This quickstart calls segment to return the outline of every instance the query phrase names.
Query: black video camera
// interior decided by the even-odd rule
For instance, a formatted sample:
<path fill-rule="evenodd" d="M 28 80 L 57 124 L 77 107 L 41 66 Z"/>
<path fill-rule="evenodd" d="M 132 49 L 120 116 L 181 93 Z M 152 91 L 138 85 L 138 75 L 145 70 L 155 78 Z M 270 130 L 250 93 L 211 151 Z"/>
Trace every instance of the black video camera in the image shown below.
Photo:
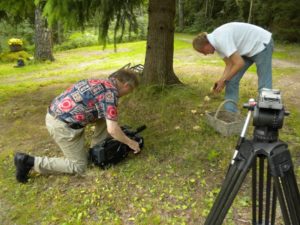
<path fill-rule="evenodd" d="M 92 148 L 90 148 L 89 153 L 89 159 L 94 165 L 98 166 L 103 169 L 105 169 L 109 168 L 112 164 L 116 164 L 126 158 L 131 150 L 127 145 L 116 140 L 111 137 L 107 137 L 102 143 L 96 145 Z M 127 126 L 123 126 L 121 127 L 123 132 L 130 138 L 138 142 L 140 148 L 143 148 L 144 144 L 144 139 L 137 133 L 139 133 L 145 129 L 146 129 L 146 125 L 144 125 L 135 130 L 135 131 L 131 130 L 131 128 Z"/>
<path fill-rule="evenodd" d="M 289 115 L 289 113 L 285 111 L 282 101 L 281 94 L 279 90 L 273 89 L 269 89 L 263 88 L 260 93 L 258 101 L 254 109 L 253 120 L 253 126 L 255 127 L 254 134 L 254 138 L 260 141 L 265 141 L 270 142 L 278 140 L 278 129 L 282 129 L 284 118 L 284 116 Z"/>

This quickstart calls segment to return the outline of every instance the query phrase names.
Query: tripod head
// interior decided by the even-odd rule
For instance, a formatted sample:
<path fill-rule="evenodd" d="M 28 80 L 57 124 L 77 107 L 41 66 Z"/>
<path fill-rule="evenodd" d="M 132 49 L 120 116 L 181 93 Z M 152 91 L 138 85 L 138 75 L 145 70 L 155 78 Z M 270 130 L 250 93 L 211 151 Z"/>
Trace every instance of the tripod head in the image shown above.
<path fill-rule="evenodd" d="M 249 111 L 253 111 L 253 126 L 255 127 L 253 137 L 254 135 L 254 141 L 263 142 L 273 142 L 278 140 L 278 130 L 282 128 L 284 119 L 284 117 L 289 115 L 289 111 L 285 111 L 282 101 L 280 91 L 275 89 L 269 89 L 263 88 L 261 91 L 257 103 L 251 99 L 248 104 L 244 104 L 244 108 L 248 108 Z"/>

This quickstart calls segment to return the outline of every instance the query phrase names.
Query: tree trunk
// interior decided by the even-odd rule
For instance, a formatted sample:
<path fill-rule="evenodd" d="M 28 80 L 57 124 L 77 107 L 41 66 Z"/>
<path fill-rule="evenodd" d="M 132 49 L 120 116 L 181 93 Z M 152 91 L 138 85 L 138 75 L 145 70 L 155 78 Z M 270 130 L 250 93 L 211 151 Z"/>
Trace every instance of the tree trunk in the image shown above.
<path fill-rule="evenodd" d="M 209 14 L 209 18 L 212 18 L 213 14 L 214 6 L 215 1 L 213 0 L 211 1 L 210 2 L 210 7 Z"/>
<path fill-rule="evenodd" d="M 208 10 L 209 0 L 206 0 L 205 3 L 205 14 L 204 15 L 206 19 L 208 16 Z"/>
<path fill-rule="evenodd" d="M 176 3 L 175 0 L 150 0 L 149 3 L 148 14 L 149 12 L 148 32 L 147 41 L 145 62 L 142 80 L 141 79 L 141 83 L 146 84 L 153 84 L 162 86 L 167 85 L 180 83 L 173 70 L 174 37 L 174 24 Z"/>
<path fill-rule="evenodd" d="M 248 19 L 248 23 L 251 23 L 252 14 L 253 4 L 253 0 L 250 0 L 250 5 Z"/>
<path fill-rule="evenodd" d="M 62 43 L 64 39 L 64 32 L 63 27 L 60 21 L 58 21 L 57 24 L 57 42 L 58 44 L 62 44 Z"/>
<path fill-rule="evenodd" d="M 52 52 L 52 34 L 51 29 L 49 29 L 48 30 L 46 21 L 42 16 L 42 11 L 40 6 L 37 6 L 35 10 L 35 59 L 38 60 L 43 60 L 41 61 L 47 60 L 54 61 L 54 58 Z"/>
<path fill-rule="evenodd" d="M 182 31 L 183 31 L 184 27 L 184 0 L 178 0 L 178 7 L 179 23 L 179 30 Z"/>

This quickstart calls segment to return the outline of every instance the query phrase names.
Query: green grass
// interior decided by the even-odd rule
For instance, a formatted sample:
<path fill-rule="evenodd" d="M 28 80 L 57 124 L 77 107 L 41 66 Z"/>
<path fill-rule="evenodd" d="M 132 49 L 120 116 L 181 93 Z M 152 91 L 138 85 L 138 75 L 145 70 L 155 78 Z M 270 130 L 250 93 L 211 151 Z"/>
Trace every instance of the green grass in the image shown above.
<path fill-rule="evenodd" d="M 299 52 L 300 47 L 299 44 L 287 44 L 277 43 L 276 42 L 275 47 L 274 57 L 279 59 L 288 60 L 292 62 L 296 62 L 299 63 L 300 59 L 300 50 Z"/>
<path fill-rule="evenodd" d="M 61 152 L 49 136 L 44 124 L 44 118 L 47 107 L 52 99 L 72 83 L 80 79 L 97 76 L 104 77 L 127 63 L 143 63 L 145 55 L 145 42 L 126 43 L 118 45 L 118 52 L 114 53 L 111 45 L 104 51 L 98 46 L 77 49 L 55 53 L 56 61 L 52 63 L 30 64 L 22 68 L 13 68 L 13 64 L 0 64 L 0 190 L 0 224 L 105 224 L 135 224 L 139 225 L 172 224 L 203 224 L 223 180 L 237 140 L 237 136 L 225 138 L 221 136 L 208 126 L 205 120 L 205 112 L 215 110 L 222 100 L 224 96 L 209 94 L 211 85 L 222 74 L 223 62 L 216 56 L 204 57 L 193 51 L 190 44 L 193 36 L 180 34 L 175 38 L 174 70 L 184 85 L 163 88 L 155 87 L 141 87 L 132 94 L 120 99 L 119 109 L 120 115 L 120 124 L 126 124 L 135 127 L 146 123 L 147 128 L 142 134 L 145 140 L 145 147 L 140 155 L 135 156 L 131 153 L 128 159 L 106 171 L 91 166 L 84 177 L 64 175 L 42 176 L 33 172 L 27 185 L 16 183 L 14 175 L 13 154 L 17 151 L 23 151 L 34 155 L 61 156 Z M 285 119 L 285 125 L 281 132 L 281 138 L 288 142 L 290 150 L 294 158 L 295 171 L 299 182 L 300 172 L 300 164 L 298 151 L 300 144 L 299 106 L 293 105 L 293 99 L 286 99 L 291 115 Z M 227 215 L 225 224 L 241 224 L 235 218 L 243 218 L 250 221 L 250 184 L 246 182 L 234 203 L 233 208 Z M 256 97 L 256 80 L 250 79 L 255 71 L 251 70 L 242 81 L 240 105 L 251 97 Z M 274 68 L 274 82 L 286 76 L 299 73 L 299 69 L 283 68 Z M 289 47 L 281 46 L 280 52 L 289 52 Z M 91 134 L 91 130 L 89 126 L 86 133 L 88 141 Z M 212 98 L 208 103 L 203 100 L 208 95 Z M 247 112 L 240 107 L 243 115 Z"/>

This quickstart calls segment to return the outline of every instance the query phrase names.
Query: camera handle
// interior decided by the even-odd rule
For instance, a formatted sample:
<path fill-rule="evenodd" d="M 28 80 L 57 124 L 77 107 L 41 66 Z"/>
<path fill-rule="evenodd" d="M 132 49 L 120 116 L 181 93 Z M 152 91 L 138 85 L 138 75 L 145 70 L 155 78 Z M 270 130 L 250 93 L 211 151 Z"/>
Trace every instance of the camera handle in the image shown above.
<path fill-rule="evenodd" d="M 231 165 L 233 165 L 235 161 L 235 159 L 238 153 L 242 143 L 245 141 L 245 137 L 250 121 L 252 112 L 253 112 L 255 107 L 257 103 L 252 97 L 251 99 L 249 99 L 248 103 L 244 104 L 243 107 L 248 109 L 248 113 L 243 126 L 240 137 L 239 137 L 235 150 L 231 161 Z"/>

